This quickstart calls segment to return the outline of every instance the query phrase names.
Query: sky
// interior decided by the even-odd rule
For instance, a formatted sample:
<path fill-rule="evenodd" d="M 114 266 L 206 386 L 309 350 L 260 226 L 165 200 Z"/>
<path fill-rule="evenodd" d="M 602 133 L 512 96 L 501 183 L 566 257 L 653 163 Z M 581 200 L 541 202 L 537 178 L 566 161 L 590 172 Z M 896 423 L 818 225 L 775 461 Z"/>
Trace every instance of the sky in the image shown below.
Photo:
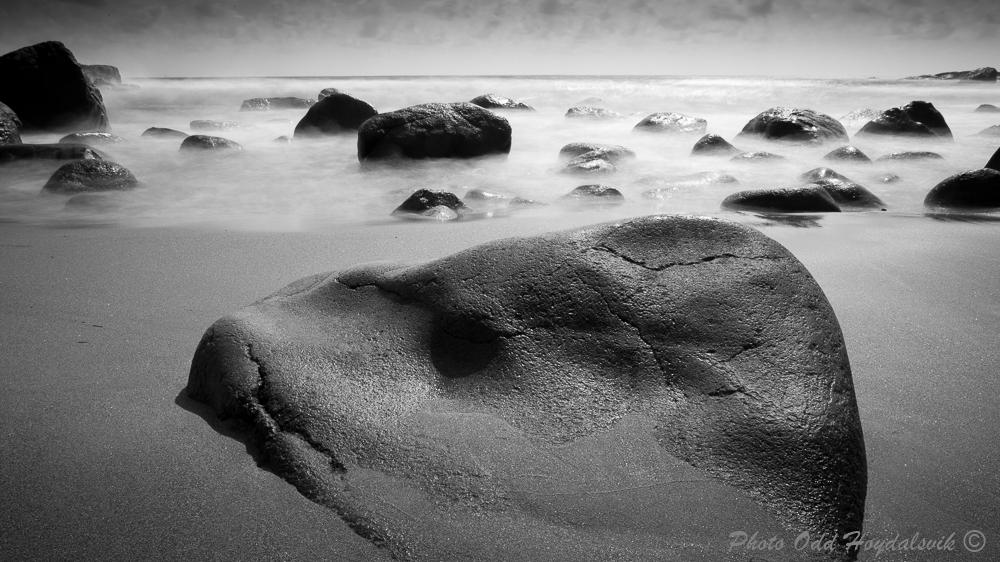
<path fill-rule="evenodd" d="M 204 0 L 1 0 L 0 5 L 0 54 L 46 40 L 62 40 L 81 63 L 117 65 L 124 77 L 198 76 L 493 75 L 562 74 L 745 75 L 823 77 L 896 77 L 1000 65 L 1000 13 L 993 0 L 623 0 L 503 0 L 492 2 L 465 0 L 234 0 L 215 2 Z"/>

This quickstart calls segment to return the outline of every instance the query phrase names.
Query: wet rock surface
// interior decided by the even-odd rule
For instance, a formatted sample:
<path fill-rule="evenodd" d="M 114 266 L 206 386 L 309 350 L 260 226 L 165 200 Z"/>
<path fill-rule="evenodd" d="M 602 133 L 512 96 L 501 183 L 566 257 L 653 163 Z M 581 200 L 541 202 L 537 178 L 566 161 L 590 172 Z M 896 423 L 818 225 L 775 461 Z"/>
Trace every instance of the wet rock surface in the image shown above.
<path fill-rule="evenodd" d="M 887 135 L 930 138 L 951 139 L 952 134 L 943 117 L 931 103 L 923 101 L 914 101 L 901 107 L 885 110 L 878 117 L 867 123 L 858 131 L 857 135 Z"/>
<path fill-rule="evenodd" d="M 150 127 L 143 132 L 141 136 L 146 137 L 165 139 L 181 139 L 185 138 L 189 135 L 184 132 L 168 128 Z"/>
<path fill-rule="evenodd" d="M 593 107 L 585 106 L 583 107 L 574 107 L 569 109 L 565 115 L 566 118 L 573 119 L 602 121 L 609 120 L 621 120 L 625 117 L 617 112 L 598 107 Z"/>
<path fill-rule="evenodd" d="M 634 126 L 633 132 L 665 133 L 666 134 L 704 134 L 707 127 L 707 120 L 688 116 L 679 113 L 665 112 L 652 114 L 646 117 Z"/>
<path fill-rule="evenodd" d="M 44 192 L 63 194 L 72 194 L 93 192 L 127 190 L 139 187 L 140 183 L 132 173 L 123 166 L 114 162 L 97 160 L 79 160 L 61 166 L 51 177 L 43 187 Z"/>
<path fill-rule="evenodd" d="M 323 91 L 320 99 L 297 124 L 293 133 L 293 137 L 313 137 L 346 133 L 353 133 L 358 130 L 365 121 L 378 114 L 377 110 L 368 103 L 353 96 L 346 92 L 331 88 Z"/>
<path fill-rule="evenodd" d="M 1000 171 L 989 168 L 977 169 L 953 175 L 943 180 L 930 190 L 924 199 L 924 204 L 928 206 L 973 209 L 990 209 L 1000 207 Z"/>
<path fill-rule="evenodd" d="M 693 147 L 691 153 L 692 156 L 696 155 L 701 156 L 716 156 L 735 155 L 743 152 L 731 144 L 722 137 L 716 134 L 707 134 L 697 141 Z"/>
<path fill-rule="evenodd" d="M 387 113 L 379 114 L 365 121 L 358 132 L 358 159 L 362 162 L 400 158 L 417 159 L 440 158 L 470 158 L 492 155 L 505 155 L 511 151 L 511 126 L 505 118 L 471 103 L 464 102 L 447 104 L 423 104 Z"/>
<path fill-rule="evenodd" d="M 61 138 L 58 142 L 61 144 L 90 144 L 101 145 L 114 144 L 126 141 L 126 139 L 120 136 L 105 132 L 82 132 L 72 133 Z"/>
<path fill-rule="evenodd" d="M 851 146 L 847 146 L 833 150 L 822 157 L 826 160 L 841 162 L 868 163 L 872 161 L 870 158 L 858 148 Z"/>
<path fill-rule="evenodd" d="M 776 107 L 761 113 L 747 123 L 737 137 L 757 137 L 769 140 L 774 140 L 817 143 L 837 141 L 848 141 L 848 135 L 842 124 L 832 117 L 812 110 L 783 107 Z"/>
<path fill-rule="evenodd" d="M 239 111 L 243 112 L 250 111 L 266 111 L 282 109 L 301 109 L 308 108 L 315 104 L 317 100 L 292 97 L 270 97 L 268 98 L 254 98 L 243 101 Z"/>
<path fill-rule="evenodd" d="M 21 144 L 22 142 L 20 135 L 22 124 L 16 113 L 3 103 L 0 103 L 0 145 Z"/>
<path fill-rule="evenodd" d="M 939 154 L 934 152 L 924 151 L 902 151 L 884 155 L 876 159 L 876 162 L 897 161 L 915 161 L 940 160 L 944 158 Z"/>
<path fill-rule="evenodd" d="M 788 251 L 753 229 L 726 221 L 673 216 L 632 219 L 533 237 L 497 241 L 424 264 L 376 263 L 306 278 L 213 325 L 203 336 L 192 362 L 186 394 L 209 405 L 248 438 L 260 460 L 310 498 L 335 510 L 355 531 L 402 559 L 450 560 L 469 555 L 488 560 L 672 559 L 714 559 L 701 526 L 731 528 L 732 520 L 757 521 L 768 529 L 777 517 L 791 527 L 829 533 L 862 525 L 866 488 L 866 459 L 848 357 L 834 312 L 811 276 Z"/>
<path fill-rule="evenodd" d="M 810 184 L 805 186 L 772 189 L 750 190 L 735 193 L 725 198 L 721 204 L 722 209 L 738 211 L 754 211 L 792 213 L 825 212 L 840 212 L 841 209 L 828 191 L 818 184 Z"/>
<path fill-rule="evenodd" d="M 205 151 L 209 150 L 238 151 L 242 151 L 243 147 L 234 141 L 220 137 L 205 135 L 192 135 L 184 138 L 180 146 L 180 150 L 185 151 Z"/>
<path fill-rule="evenodd" d="M 495 94 L 485 94 L 474 98 L 469 102 L 475 105 L 488 109 L 514 110 L 535 112 L 535 109 L 530 106 L 519 101 Z"/>

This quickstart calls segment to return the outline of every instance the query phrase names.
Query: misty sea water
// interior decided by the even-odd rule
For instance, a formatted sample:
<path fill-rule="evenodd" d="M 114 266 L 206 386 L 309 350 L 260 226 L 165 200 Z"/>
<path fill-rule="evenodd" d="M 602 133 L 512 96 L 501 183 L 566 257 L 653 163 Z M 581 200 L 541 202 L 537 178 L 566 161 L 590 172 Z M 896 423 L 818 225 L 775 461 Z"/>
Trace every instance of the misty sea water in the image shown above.
<path fill-rule="evenodd" d="M 245 221 L 254 228 L 295 229 L 328 222 L 349 223 L 385 221 L 394 208 L 416 189 L 449 190 L 461 196 L 474 187 L 551 204 L 578 185 L 598 183 L 614 187 L 625 195 L 625 204 L 602 212 L 597 219 L 660 213 L 719 213 L 719 203 L 730 193 L 747 189 L 799 186 L 799 174 L 826 164 L 877 194 L 888 204 L 890 213 L 922 213 L 925 193 L 950 174 L 982 167 L 1000 143 L 1000 139 L 974 135 L 1000 121 L 997 114 L 972 112 L 982 103 L 1000 104 L 1000 88 L 996 84 L 947 81 L 670 76 L 415 76 L 399 77 L 179 78 L 124 78 L 139 89 L 104 89 L 103 94 L 114 133 L 127 141 L 96 147 L 133 172 L 145 187 L 109 195 L 113 204 L 94 210 L 65 210 L 66 197 L 38 196 L 42 186 L 59 163 L 8 166 L 0 190 L 0 218 L 31 221 L 90 221 L 153 225 Z M 514 141 L 508 158 L 419 162 L 404 168 L 362 168 L 357 159 L 355 135 L 347 134 L 319 140 L 295 139 L 290 143 L 274 142 L 281 135 L 290 136 L 306 109 L 239 112 L 243 99 L 286 96 L 315 99 L 320 90 L 331 87 L 346 91 L 384 112 L 422 103 L 466 101 L 491 92 L 525 102 L 537 112 L 501 112 L 511 123 Z M 776 106 L 808 108 L 839 118 L 858 108 L 887 109 L 915 100 L 930 101 L 944 116 L 955 135 L 954 143 L 852 136 L 864 122 L 844 122 L 854 144 L 873 159 L 898 150 L 929 150 L 944 156 L 943 160 L 831 165 L 822 156 L 841 145 L 807 146 L 733 139 L 756 114 Z M 691 147 L 700 135 L 641 134 L 631 130 L 643 117 L 656 112 L 676 112 L 707 120 L 707 132 L 720 135 L 744 150 L 766 150 L 786 157 L 784 161 L 753 164 L 732 163 L 728 157 L 690 157 Z M 624 145 L 637 153 L 637 159 L 613 175 L 584 177 L 559 173 L 558 149 L 569 142 L 598 142 Z M 239 155 L 179 153 L 180 140 L 160 140 L 140 136 L 148 127 L 166 127 L 190 133 L 215 134 L 238 142 L 246 149 Z M 602 121 L 566 119 L 567 109 L 582 105 L 598 106 L 623 114 L 622 120 Z M 245 129 L 212 133 L 190 130 L 190 122 L 203 119 L 233 121 L 249 125 Z M 722 172 L 737 178 L 738 182 L 707 185 L 683 180 L 685 176 L 705 172 Z M 27 134 L 25 143 L 57 142 L 62 134 Z M 556 204 L 533 209 L 534 214 L 571 212 Z M 642 196 L 652 187 L 667 187 L 659 200 Z M 894 173 L 900 180 L 886 185 L 879 178 Z"/>

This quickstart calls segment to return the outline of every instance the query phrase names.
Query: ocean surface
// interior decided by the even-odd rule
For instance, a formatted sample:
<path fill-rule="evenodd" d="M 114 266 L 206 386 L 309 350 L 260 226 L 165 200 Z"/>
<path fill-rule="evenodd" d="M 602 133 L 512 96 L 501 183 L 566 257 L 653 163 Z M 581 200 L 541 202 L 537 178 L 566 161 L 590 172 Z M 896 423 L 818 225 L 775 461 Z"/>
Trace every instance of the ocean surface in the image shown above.
<path fill-rule="evenodd" d="M 306 77 L 218 79 L 204 78 L 124 78 L 139 89 L 102 90 L 114 133 L 128 141 L 96 147 L 133 172 L 145 187 L 111 194 L 113 205 L 96 209 L 66 209 L 66 196 L 40 195 L 41 188 L 59 163 L 6 166 L 0 188 L 0 219 L 59 224 L 121 224 L 158 226 L 197 223 L 271 230 L 309 229 L 332 223 L 388 222 L 390 212 L 416 189 L 450 190 L 460 196 L 473 187 L 547 203 L 527 213 L 537 215 L 581 212 L 557 203 L 560 196 L 580 185 L 598 183 L 615 187 L 627 198 L 619 207 L 588 211 L 598 220 L 656 213 L 716 214 L 725 196 L 744 189 L 788 187 L 801 184 L 800 174 L 825 164 L 872 190 L 888 204 L 888 213 L 922 214 L 925 193 L 950 174 L 982 167 L 1000 144 L 1000 138 L 973 135 L 1000 122 L 1000 114 L 973 113 L 981 103 L 1000 104 L 1000 87 L 994 84 L 876 79 L 821 79 L 675 76 L 625 77 L 523 76 L 427 77 Z M 322 140 L 274 141 L 281 135 L 290 136 L 306 109 L 239 112 L 242 102 L 248 98 L 290 96 L 313 99 L 328 86 L 344 90 L 386 112 L 421 103 L 465 101 L 490 92 L 522 101 L 537 109 L 537 113 L 503 112 L 513 127 L 513 146 L 508 158 L 423 162 L 402 168 L 363 170 L 357 159 L 355 135 L 347 134 Z M 810 108 L 838 119 L 859 108 L 886 109 L 914 100 L 930 101 L 943 114 L 955 135 L 954 143 L 852 137 L 864 122 L 844 122 L 854 144 L 873 159 L 900 150 L 928 150 L 941 154 L 944 160 L 832 165 L 822 157 L 839 145 L 806 146 L 733 139 L 756 114 L 775 106 Z M 670 111 L 708 120 L 707 132 L 719 134 L 743 150 L 766 150 L 786 157 L 787 161 L 750 164 L 732 163 L 728 157 L 690 157 L 691 148 L 700 135 L 635 134 L 632 127 L 650 113 Z M 614 175 L 586 177 L 562 174 L 557 156 L 562 145 L 582 141 L 620 144 L 634 150 L 638 158 Z M 180 140 L 158 140 L 140 135 L 153 126 L 221 136 L 239 142 L 246 150 L 238 155 L 180 153 Z M 624 114 L 624 120 L 601 122 L 566 119 L 567 110 L 594 96 L 604 103 L 589 103 Z M 190 130 L 190 122 L 203 119 L 233 121 L 252 126 L 244 130 L 213 133 Z M 725 172 L 739 183 L 707 184 L 682 180 L 699 172 Z M 58 142 L 62 134 L 23 135 L 28 143 Z M 668 188 L 663 199 L 650 199 L 641 194 L 654 187 Z M 897 182 L 885 184 L 879 178 L 888 172 L 900 176 Z M 517 220 L 518 214 L 497 213 L 491 220 Z"/>

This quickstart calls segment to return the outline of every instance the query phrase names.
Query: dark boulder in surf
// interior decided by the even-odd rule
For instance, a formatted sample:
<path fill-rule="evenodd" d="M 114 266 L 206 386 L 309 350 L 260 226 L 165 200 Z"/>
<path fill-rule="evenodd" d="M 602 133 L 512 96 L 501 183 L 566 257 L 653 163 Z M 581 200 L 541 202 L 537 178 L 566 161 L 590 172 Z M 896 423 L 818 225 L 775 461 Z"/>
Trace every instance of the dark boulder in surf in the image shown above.
<path fill-rule="evenodd" d="M 419 105 L 377 115 L 365 121 L 358 132 L 358 159 L 362 162 L 401 158 L 418 159 L 441 158 L 471 158 L 483 156 L 509 154 L 511 147 L 511 126 L 505 118 L 471 103 L 435 103 Z"/>
<path fill-rule="evenodd" d="M 984 167 L 995 170 L 1000 171 L 1000 149 L 998 149 L 992 156 L 989 160 Z"/>
<path fill-rule="evenodd" d="M 123 137 L 106 132 L 87 131 L 89 132 L 82 132 L 72 133 L 61 138 L 58 142 L 61 144 L 76 144 L 103 145 L 114 144 L 126 141 Z"/>
<path fill-rule="evenodd" d="M 559 198 L 562 203 L 577 203 L 588 204 L 592 203 L 601 204 L 618 204 L 624 201 L 624 196 L 620 191 L 612 187 L 604 185 L 593 184 L 580 186 Z"/>
<path fill-rule="evenodd" d="M 141 136 L 160 139 L 182 139 L 190 135 L 184 132 L 166 128 L 154 127 L 150 127 L 143 132 Z"/>
<path fill-rule="evenodd" d="M 814 182 L 825 179 L 836 179 L 844 181 L 850 181 L 848 178 L 837 172 L 829 168 L 823 167 L 813 169 L 802 174 L 798 177 L 807 182 Z"/>
<path fill-rule="evenodd" d="M 771 140 L 818 143 L 827 142 L 845 142 L 849 140 L 847 132 L 839 121 L 829 116 L 812 110 L 781 107 L 775 107 L 761 113 L 747 123 L 737 137 L 755 137 Z"/>
<path fill-rule="evenodd" d="M 742 151 L 731 144 L 722 137 L 716 134 L 707 134 L 697 141 L 693 147 L 691 153 L 692 156 L 723 156 L 740 154 Z"/>
<path fill-rule="evenodd" d="M 340 90 L 332 89 L 326 89 L 326 95 L 310 108 L 304 117 L 299 121 L 294 130 L 293 137 L 316 137 L 348 133 L 352 134 L 359 129 L 366 120 L 377 115 L 378 111 L 368 103 Z"/>
<path fill-rule="evenodd" d="M 23 144 L 19 133 L 22 127 L 22 123 L 14 111 L 4 104 L 0 102 L 0 145 Z"/>
<path fill-rule="evenodd" d="M 735 193 L 725 198 L 721 204 L 722 209 L 738 211 L 753 211 L 791 213 L 830 212 L 841 212 L 840 208 L 827 190 L 816 184 L 810 184 L 805 186 L 786 188 L 750 190 Z"/>
<path fill-rule="evenodd" d="M 601 151 L 602 157 L 613 163 L 623 159 L 635 158 L 635 153 L 631 150 L 623 146 L 599 143 L 583 142 L 575 142 L 564 145 L 560 150 L 559 155 L 559 160 L 571 160 L 588 153 L 599 150 Z"/>
<path fill-rule="evenodd" d="M 302 109 L 312 107 L 317 100 L 292 97 L 271 97 L 269 98 L 255 98 L 244 100 L 239 110 L 240 112 L 255 111 L 266 111 L 282 109 Z"/>
<path fill-rule="evenodd" d="M 705 119 L 690 117 L 682 114 L 670 112 L 663 112 L 649 115 L 643 119 L 633 127 L 633 132 L 700 134 L 704 134 L 707 127 L 707 122 Z"/>
<path fill-rule="evenodd" d="M 924 101 L 914 101 L 898 108 L 893 108 L 883 111 L 878 117 L 867 123 L 858 131 L 857 135 L 888 135 L 948 139 L 952 139 L 953 135 L 944 118 L 931 103 Z"/>
<path fill-rule="evenodd" d="M 186 137 L 182 142 L 180 146 L 180 150 L 185 151 L 206 151 L 204 150 L 242 151 L 243 147 L 239 144 L 231 140 L 220 137 L 205 135 L 192 135 Z"/>
<path fill-rule="evenodd" d="M 471 99 L 470 103 L 486 109 L 514 110 L 535 112 L 535 109 L 528 105 L 515 100 L 494 94 L 485 94 Z"/>
<path fill-rule="evenodd" d="M 568 110 L 565 117 L 571 119 L 600 121 L 611 120 L 621 120 L 625 117 L 617 112 L 597 107 L 573 107 Z"/>
<path fill-rule="evenodd" d="M 849 180 L 832 178 L 814 180 L 813 184 L 820 186 L 827 192 L 842 211 L 886 210 L 887 206 L 880 198 L 866 188 Z"/>
<path fill-rule="evenodd" d="M 460 217 L 468 208 L 455 194 L 450 192 L 421 189 L 412 194 L 390 214 L 397 216 L 418 216 L 440 220 L 448 220 Z"/>
<path fill-rule="evenodd" d="M 87 77 L 72 53 L 60 42 L 48 41 L 14 51 L 0 57 L 0 101 L 10 107 L 20 118 L 25 131 L 36 130 L 54 132 L 62 132 L 83 130 L 110 131 L 108 116 L 101 94 Z"/>
<path fill-rule="evenodd" d="M 924 200 L 925 206 L 974 209 L 993 208 L 1000 208 L 1000 171 L 989 168 L 967 171 L 949 177 L 939 183 L 929 191 Z"/>
<path fill-rule="evenodd" d="M 23 160 L 104 160 L 104 156 L 100 152 L 89 146 L 82 144 L 75 145 L 69 144 L 21 144 L 19 145 L 0 145 L 0 164 Z"/>
<path fill-rule="evenodd" d="M 858 148 L 851 146 L 847 146 L 833 150 L 822 157 L 826 160 L 841 162 L 856 163 L 870 163 L 872 160 Z"/>
<path fill-rule="evenodd" d="M 204 334 L 193 358 L 185 394 L 207 404 L 248 439 L 260 460 L 310 498 L 335 511 L 362 535 L 401 559 L 456 560 L 481 552 L 496 560 L 606 560 L 626 552 L 632 560 L 723 559 L 734 520 L 769 526 L 779 517 L 788 527 L 833 536 L 863 524 L 867 477 L 865 447 L 844 338 L 834 312 L 816 281 L 790 252 L 758 231 L 729 221 L 681 216 L 648 216 L 531 237 L 495 241 L 424 264 L 374 263 L 306 278 L 214 324 Z"/>
<path fill-rule="evenodd" d="M 97 160 L 79 160 L 61 166 L 51 177 L 43 187 L 43 191 L 52 193 L 67 194 L 125 190 L 136 188 L 140 185 L 135 176 L 123 166 L 114 162 Z"/>

